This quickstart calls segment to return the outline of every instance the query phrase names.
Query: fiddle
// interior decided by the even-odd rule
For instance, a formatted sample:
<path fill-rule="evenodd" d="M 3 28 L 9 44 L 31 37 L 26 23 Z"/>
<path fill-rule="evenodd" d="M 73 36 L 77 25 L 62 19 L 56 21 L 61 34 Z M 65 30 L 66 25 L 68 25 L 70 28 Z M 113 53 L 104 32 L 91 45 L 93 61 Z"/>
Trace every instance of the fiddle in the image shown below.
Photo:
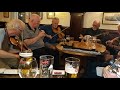
<path fill-rule="evenodd" d="M 54 33 L 56 33 L 53 37 L 57 35 L 58 35 L 59 39 L 60 39 L 64 38 L 65 34 L 61 32 L 64 31 L 60 29 L 60 27 L 57 28 L 54 28 L 52 29 Z"/>
<path fill-rule="evenodd" d="M 21 51 L 24 50 L 28 50 L 28 48 L 25 43 L 24 43 L 20 40 L 18 36 L 10 36 L 9 39 L 10 37 L 10 42 L 14 45 L 18 47 Z"/>

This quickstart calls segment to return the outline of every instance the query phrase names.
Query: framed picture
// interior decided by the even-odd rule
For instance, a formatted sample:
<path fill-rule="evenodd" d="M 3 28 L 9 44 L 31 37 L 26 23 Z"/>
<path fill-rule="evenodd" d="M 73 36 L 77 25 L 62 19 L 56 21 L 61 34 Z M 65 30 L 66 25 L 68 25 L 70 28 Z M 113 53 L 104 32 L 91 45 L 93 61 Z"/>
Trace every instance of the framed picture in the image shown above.
<path fill-rule="evenodd" d="M 47 12 L 47 19 L 51 19 L 55 17 L 55 12 Z"/>
<path fill-rule="evenodd" d="M 31 12 L 31 14 L 38 14 L 41 18 L 42 20 L 43 18 L 43 12 Z"/>
<path fill-rule="evenodd" d="M 3 17 L 5 18 L 9 18 L 9 12 L 3 12 Z"/>
<path fill-rule="evenodd" d="M 115 25 L 120 24 L 120 12 L 104 12 L 103 15 L 102 20 L 102 24 L 111 25 Z"/>

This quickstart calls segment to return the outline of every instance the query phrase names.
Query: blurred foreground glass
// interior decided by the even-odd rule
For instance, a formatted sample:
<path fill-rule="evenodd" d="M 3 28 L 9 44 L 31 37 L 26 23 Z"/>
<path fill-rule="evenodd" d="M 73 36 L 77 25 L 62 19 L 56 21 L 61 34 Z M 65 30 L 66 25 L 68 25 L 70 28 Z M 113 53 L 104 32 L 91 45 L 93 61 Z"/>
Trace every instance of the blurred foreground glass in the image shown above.
<path fill-rule="evenodd" d="M 50 55 L 43 55 L 41 56 L 40 57 L 40 78 L 51 78 L 52 74 L 53 66 L 54 60 L 54 56 Z"/>
<path fill-rule="evenodd" d="M 65 77 L 68 78 L 77 78 L 79 70 L 80 63 L 80 59 L 79 58 L 71 57 L 67 57 L 69 58 L 65 58 Z"/>
<path fill-rule="evenodd" d="M 37 58 L 31 57 L 25 57 L 27 58 L 23 57 L 25 58 L 21 58 L 19 64 L 18 71 L 20 78 L 35 78 L 37 76 L 38 72 L 38 65 L 36 59 Z"/>

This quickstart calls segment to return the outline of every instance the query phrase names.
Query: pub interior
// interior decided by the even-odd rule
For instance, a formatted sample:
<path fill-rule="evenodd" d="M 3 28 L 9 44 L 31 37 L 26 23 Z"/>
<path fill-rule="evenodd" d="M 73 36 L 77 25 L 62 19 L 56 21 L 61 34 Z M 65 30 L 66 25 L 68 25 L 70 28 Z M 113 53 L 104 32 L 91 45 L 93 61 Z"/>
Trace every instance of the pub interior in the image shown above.
<path fill-rule="evenodd" d="M 120 61 L 119 57 L 120 55 L 120 40 L 119 36 L 120 32 L 120 24 L 119 26 L 120 18 L 120 12 L 0 12 L 0 78 L 119 78 L 120 76 Z M 7 42 L 10 48 L 11 49 L 7 50 L 7 44 L 3 43 L 8 39 L 9 42 Z M 20 20 L 21 23 L 17 24 L 19 21 L 14 20 Z M 24 28 L 20 26 L 18 26 L 23 24 Z M 9 35 L 6 38 L 6 32 Z M 10 59 L 14 59 L 17 58 L 17 61 Z M 19 32 L 19 36 L 18 33 L 16 33 Z"/>

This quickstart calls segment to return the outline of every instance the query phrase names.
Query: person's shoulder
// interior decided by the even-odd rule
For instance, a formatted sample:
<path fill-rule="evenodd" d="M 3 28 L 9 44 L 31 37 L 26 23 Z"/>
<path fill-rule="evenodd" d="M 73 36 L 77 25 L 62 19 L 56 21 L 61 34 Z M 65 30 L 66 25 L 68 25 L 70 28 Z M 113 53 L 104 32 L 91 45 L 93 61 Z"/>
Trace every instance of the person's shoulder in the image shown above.
<path fill-rule="evenodd" d="M 52 26 L 48 24 L 44 24 L 46 25 L 41 25 L 38 27 L 43 28 L 48 28 Z"/>
<path fill-rule="evenodd" d="M 93 30 L 92 27 L 88 27 L 90 28 L 86 28 L 86 30 Z"/>

